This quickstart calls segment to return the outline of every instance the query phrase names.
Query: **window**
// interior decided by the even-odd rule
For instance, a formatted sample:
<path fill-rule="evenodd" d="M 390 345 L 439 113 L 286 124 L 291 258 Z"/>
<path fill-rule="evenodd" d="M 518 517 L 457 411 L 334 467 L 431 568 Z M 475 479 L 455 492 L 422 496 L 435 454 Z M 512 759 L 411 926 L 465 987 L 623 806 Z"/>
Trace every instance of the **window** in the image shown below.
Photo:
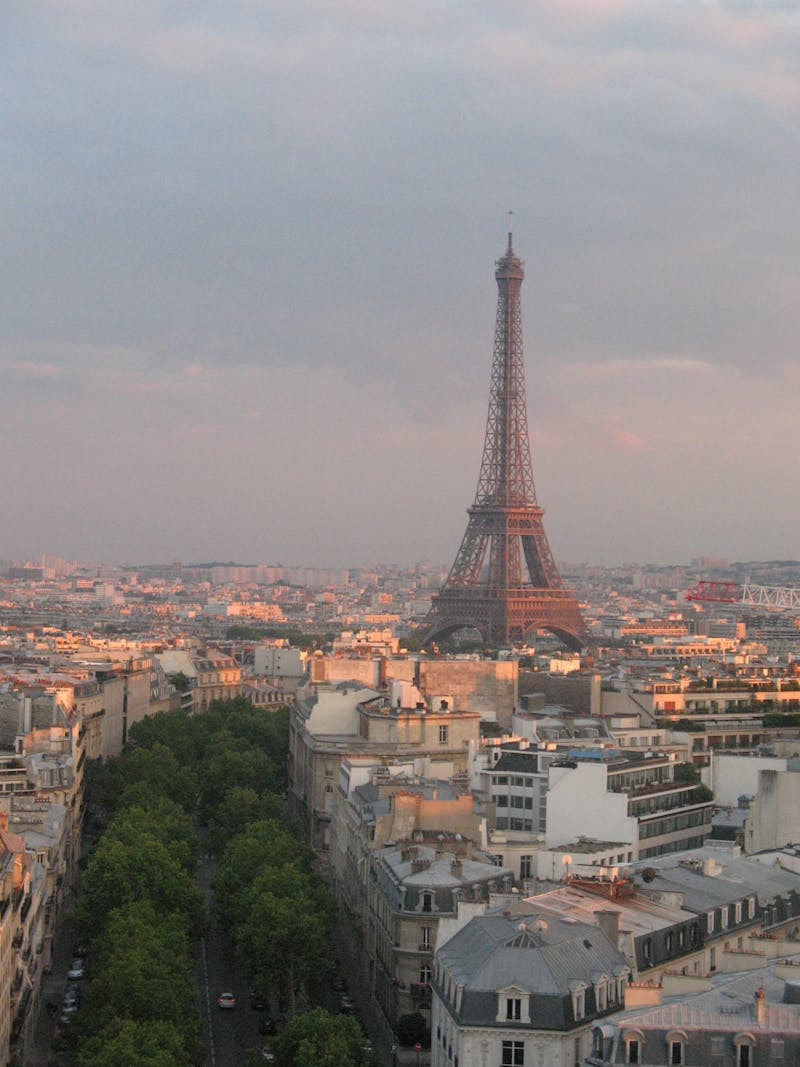
<path fill-rule="evenodd" d="M 736 1050 L 737 1054 L 736 1063 L 736 1067 L 753 1067 L 752 1048 L 750 1044 L 739 1044 Z"/>
<path fill-rule="evenodd" d="M 772 1038 L 770 1044 L 770 1052 L 771 1060 L 777 1063 L 782 1063 L 784 1060 L 784 1039 Z"/>
<path fill-rule="evenodd" d="M 627 1040 L 627 1063 L 632 1064 L 640 1064 L 640 1043 L 638 1039 L 632 1038 Z"/>
<path fill-rule="evenodd" d="M 721 909 L 721 926 L 724 930 L 728 925 L 728 906 L 723 906 Z"/>
<path fill-rule="evenodd" d="M 707 914 L 707 932 L 710 933 L 714 932 L 715 928 L 715 912 L 710 910 Z"/>
<path fill-rule="evenodd" d="M 530 878 L 531 876 L 533 855 L 522 855 L 520 858 L 520 878 Z"/>
<path fill-rule="evenodd" d="M 737 924 L 741 922 L 742 918 L 742 902 L 736 902 L 735 907 L 735 921 Z"/>
<path fill-rule="evenodd" d="M 502 1067 L 524 1067 L 524 1042 L 520 1041 L 502 1041 L 502 1056 L 501 1063 Z"/>
<path fill-rule="evenodd" d="M 521 1017 L 521 998 L 510 998 L 510 997 L 506 999 L 506 1012 L 505 1016 L 506 1020 L 515 1021 L 520 1021 Z"/>
<path fill-rule="evenodd" d="M 432 975 L 432 970 L 428 964 L 423 964 L 420 969 L 419 974 L 419 983 L 423 985 L 427 985 L 430 983 Z"/>
<path fill-rule="evenodd" d="M 432 912 L 432 894 L 427 892 L 422 894 L 422 912 Z"/>
<path fill-rule="evenodd" d="M 420 947 L 426 949 L 431 947 L 431 936 L 432 928 L 427 926 L 420 927 Z"/>
<path fill-rule="evenodd" d="M 449 727 L 446 725 L 439 725 L 438 732 L 439 744 L 448 744 L 448 739 Z"/>
<path fill-rule="evenodd" d="M 748 918 L 752 919 L 755 917 L 756 907 L 756 901 L 754 897 L 748 898 Z"/>
<path fill-rule="evenodd" d="M 574 1016 L 577 1021 L 583 1018 L 585 1014 L 585 991 L 582 989 L 577 991 L 573 992 L 573 1004 Z"/>
<path fill-rule="evenodd" d="M 650 963 L 652 958 L 652 941 L 649 937 L 643 943 L 643 957 L 646 963 Z"/>
<path fill-rule="evenodd" d="M 684 1064 L 683 1049 L 683 1043 L 680 1041 L 674 1040 L 670 1042 L 670 1054 L 669 1061 L 670 1065 L 679 1067 Z"/>

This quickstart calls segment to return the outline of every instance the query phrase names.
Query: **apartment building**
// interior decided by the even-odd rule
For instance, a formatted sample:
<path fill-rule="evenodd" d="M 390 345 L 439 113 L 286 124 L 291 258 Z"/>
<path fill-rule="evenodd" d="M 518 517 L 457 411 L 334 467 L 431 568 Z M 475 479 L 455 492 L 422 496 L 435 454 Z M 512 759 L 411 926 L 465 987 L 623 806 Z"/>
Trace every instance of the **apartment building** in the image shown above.
<path fill-rule="evenodd" d="M 547 809 L 546 844 L 552 848 L 581 835 L 631 843 L 634 860 L 700 846 L 710 833 L 714 802 L 703 798 L 695 785 L 674 780 L 676 761 L 670 755 L 652 754 L 636 755 L 602 751 L 571 754 L 572 758 L 550 764 Z"/>
<path fill-rule="evenodd" d="M 473 917 L 437 948 L 432 986 L 431 1067 L 575 1067 L 590 1051 L 592 1025 L 616 1010 L 624 1001 L 630 970 L 623 956 L 597 925 L 559 919 L 528 902 L 525 910 Z"/>
<path fill-rule="evenodd" d="M 340 767 L 343 760 L 361 755 L 391 761 L 426 759 L 428 777 L 447 779 L 467 770 L 469 742 L 478 739 L 480 714 L 451 708 L 444 697 L 435 709 L 429 707 L 415 687 L 403 688 L 399 682 L 383 692 L 368 689 L 355 682 L 336 683 L 310 684 L 298 693 L 298 698 L 291 711 L 289 753 L 289 803 L 292 814 L 302 822 L 313 848 L 327 854 L 331 844 L 331 822 Z M 413 706 L 403 701 L 410 691 Z"/>

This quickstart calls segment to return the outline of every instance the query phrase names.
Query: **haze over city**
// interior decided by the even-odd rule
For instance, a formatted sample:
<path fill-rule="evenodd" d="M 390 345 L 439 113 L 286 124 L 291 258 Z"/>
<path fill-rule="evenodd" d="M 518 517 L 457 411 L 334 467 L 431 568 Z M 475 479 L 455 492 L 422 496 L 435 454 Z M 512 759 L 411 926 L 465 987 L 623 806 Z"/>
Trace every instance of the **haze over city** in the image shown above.
<path fill-rule="evenodd" d="M 534 475 L 556 557 L 606 563 L 627 559 L 676 561 L 707 553 L 738 559 L 795 557 L 800 506 L 794 468 L 799 300 L 797 187 L 800 13 L 794 5 L 565 0 L 501 5 L 206 2 L 190 5 L 53 0 L 5 5 L 2 78 L 4 272 L 0 295 L 0 439 L 6 456 L 0 555 L 118 560 L 235 559 L 342 566 L 369 559 L 453 559 L 474 494 L 483 441 L 496 299 L 493 263 L 506 246 L 506 209 L 514 208 L 514 245 L 527 266 L 522 299 Z"/>

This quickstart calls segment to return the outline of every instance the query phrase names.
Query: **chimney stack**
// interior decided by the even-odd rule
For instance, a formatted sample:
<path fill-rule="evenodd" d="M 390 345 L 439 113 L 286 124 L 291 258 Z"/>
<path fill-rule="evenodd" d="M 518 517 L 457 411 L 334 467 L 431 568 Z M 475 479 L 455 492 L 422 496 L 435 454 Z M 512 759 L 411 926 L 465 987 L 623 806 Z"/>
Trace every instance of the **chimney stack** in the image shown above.
<path fill-rule="evenodd" d="M 595 921 L 598 926 L 616 950 L 619 944 L 620 916 L 620 911 L 609 909 L 598 910 L 595 914 Z"/>

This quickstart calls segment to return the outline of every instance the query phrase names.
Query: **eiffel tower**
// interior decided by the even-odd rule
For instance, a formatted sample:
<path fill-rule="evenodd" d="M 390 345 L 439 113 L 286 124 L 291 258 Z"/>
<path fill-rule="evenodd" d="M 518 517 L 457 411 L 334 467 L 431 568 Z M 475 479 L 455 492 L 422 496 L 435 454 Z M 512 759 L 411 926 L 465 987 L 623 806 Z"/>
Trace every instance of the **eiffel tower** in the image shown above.
<path fill-rule="evenodd" d="M 474 504 L 468 509 L 468 525 L 454 563 L 423 624 L 424 644 L 466 628 L 476 628 L 489 646 L 523 641 L 534 629 L 543 628 L 557 635 L 569 648 L 580 649 L 589 641 L 576 597 L 564 587 L 548 543 L 542 520 L 544 512 L 537 502 L 532 470 L 527 419 L 520 294 L 524 273 L 522 262 L 514 253 L 510 226 L 506 254 L 496 262 L 498 298 L 489 406 L 482 460 Z"/>

